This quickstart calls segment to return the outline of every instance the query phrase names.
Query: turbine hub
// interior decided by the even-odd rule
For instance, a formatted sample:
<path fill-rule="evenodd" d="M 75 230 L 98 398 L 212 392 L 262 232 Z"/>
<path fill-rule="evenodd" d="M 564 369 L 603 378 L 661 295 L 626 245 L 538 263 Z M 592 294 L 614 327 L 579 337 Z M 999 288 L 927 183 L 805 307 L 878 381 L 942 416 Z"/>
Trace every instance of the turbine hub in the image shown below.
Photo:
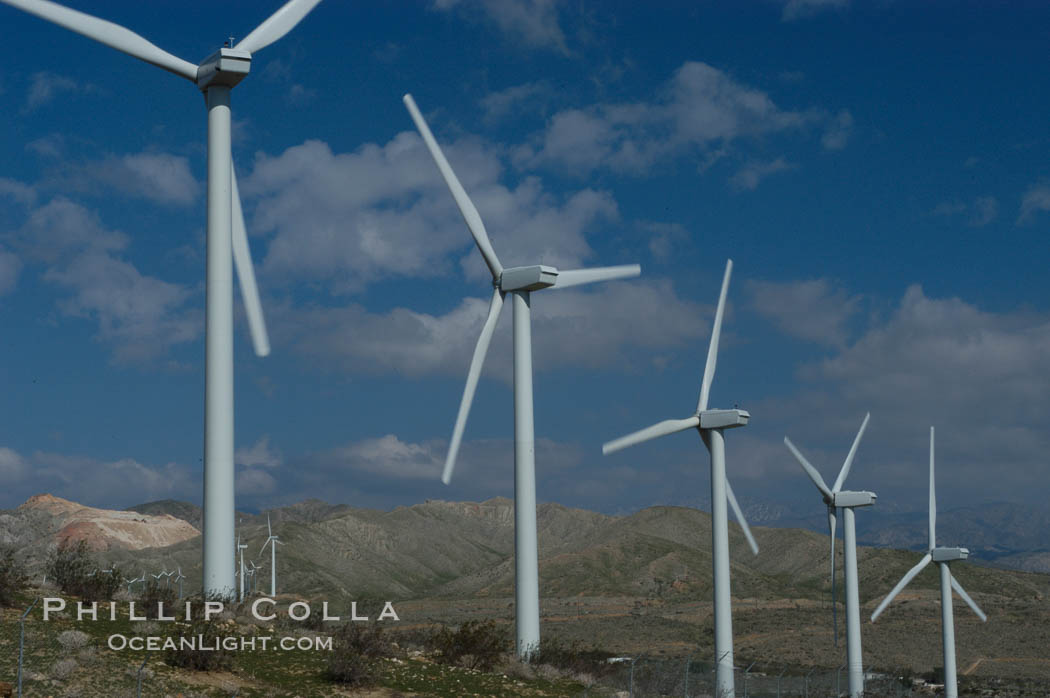
<path fill-rule="evenodd" d="M 222 48 L 204 60 L 198 67 L 196 83 L 203 92 L 213 86 L 219 85 L 233 88 L 250 72 L 251 55 L 249 52 L 231 48 Z"/>

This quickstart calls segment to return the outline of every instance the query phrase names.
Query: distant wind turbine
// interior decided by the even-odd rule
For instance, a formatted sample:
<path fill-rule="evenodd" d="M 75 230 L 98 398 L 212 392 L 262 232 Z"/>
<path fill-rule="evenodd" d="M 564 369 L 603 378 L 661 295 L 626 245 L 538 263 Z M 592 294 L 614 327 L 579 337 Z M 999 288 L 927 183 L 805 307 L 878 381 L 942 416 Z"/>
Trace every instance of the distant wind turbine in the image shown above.
<path fill-rule="evenodd" d="M 937 547 L 935 534 L 936 512 L 934 461 L 934 428 L 930 427 L 929 526 L 929 551 L 900 581 L 882 601 L 871 616 L 872 623 L 914 577 L 932 561 L 938 564 L 940 575 L 942 622 L 942 634 L 945 692 L 946 698 L 957 698 L 958 694 L 956 665 L 952 592 L 953 588 L 983 622 L 987 620 L 986 616 L 951 573 L 949 567 L 951 562 L 968 559 L 969 551 L 965 548 L 953 548 Z"/>
<path fill-rule="evenodd" d="M 559 270 L 546 264 L 504 269 L 492 246 L 480 215 L 451 168 L 411 95 L 405 94 L 403 100 L 432 157 L 451 192 L 456 203 L 492 276 L 493 292 L 487 317 L 474 351 L 442 476 L 445 485 L 450 482 L 466 422 L 489 345 L 508 292 L 513 296 L 513 337 L 515 493 L 515 583 L 516 649 L 519 657 L 526 658 L 539 648 L 540 642 L 533 405 L 532 386 L 531 293 L 547 288 L 564 288 L 583 284 L 639 276 L 641 267 L 633 265 L 587 269 Z"/>
<path fill-rule="evenodd" d="M 837 626 L 835 584 L 835 534 L 837 509 L 844 509 L 844 544 L 846 595 L 847 655 L 849 685 L 849 695 L 853 697 L 862 695 L 864 690 L 864 676 L 862 660 L 856 544 L 854 508 L 874 505 L 877 494 L 866 491 L 841 491 L 842 487 L 848 475 L 858 447 L 870 417 L 870 412 L 865 417 L 833 486 L 829 488 L 820 474 L 797 449 L 787 436 L 783 441 L 821 493 L 827 507 L 831 544 L 831 570 L 833 619 L 835 638 L 837 646 Z"/>
<path fill-rule="evenodd" d="M 270 518 L 269 514 L 267 515 L 268 531 L 268 537 L 264 544 L 260 550 L 260 555 L 269 544 L 271 548 L 271 586 L 270 597 L 276 596 L 276 558 L 275 553 L 277 544 L 284 545 L 279 540 L 277 536 L 272 533 Z"/>
<path fill-rule="evenodd" d="M 239 555 L 239 601 L 243 601 L 244 597 L 245 571 L 243 552 L 248 546 L 240 543 L 240 535 L 238 535 L 237 542 L 237 548 Z"/>
<path fill-rule="evenodd" d="M 289 0 L 236 46 L 223 47 L 196 65 L 172 55 L 127 28 L 46 0 L 0 0 L 0 1 L 85 36 L 193 82 L 205 96 L 208 112 L 207 165 L 208 169 L 207 216 L 206 331 L 203 552 L 203 588 L 205 595 L 233 596 L 235 585 L 233 565 L 228 554 L 234 535 L 233 339 L 231 257 L 237 272 L 256 354 L 265 357 L 270 350 L 252 267 L 236 180 L 232 167 L 230 91 L 249 73 L 253 53 L 282 38 L 308 14 L 321 0 Z M 135 96 L 125 83 L 125 96 Z"/>
<path fill-rule="evenodd" d="M 603 453 L 608 454 L 654 438 L 693 428 L 697 429 L 711 456 L 712 548 L 716 678 L 716 695 L 734 695 L 733 641 L 732 628 L 727 502 L 731 507 L 754 554 L 758 555 L 758 547 L 726 477 L 725 450 L 723 430 L 748 425 L 750 415 L 747 411 L 736 409 L 708 409 L 709 394 L 716 368 L 718 348 L 726 298 L 732 269 L 732 261 L 728 259 L 716 311 L 696 413 L 684 419 L 667 420 L 604 444 Z"/>

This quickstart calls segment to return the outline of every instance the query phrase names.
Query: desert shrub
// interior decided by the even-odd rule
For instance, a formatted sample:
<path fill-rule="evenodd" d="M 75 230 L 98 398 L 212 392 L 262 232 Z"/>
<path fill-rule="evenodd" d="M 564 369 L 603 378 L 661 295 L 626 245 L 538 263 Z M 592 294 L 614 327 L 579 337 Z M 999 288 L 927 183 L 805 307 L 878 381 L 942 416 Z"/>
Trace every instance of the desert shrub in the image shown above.
<path fill-rule="evenodd" d="M 23 565 L 16 560 L 14 548 L 5 546 L 0 549 L 0 606 L 7 607 L 19 605 L 16 596 L 22 592 L 28 585 L 28 578 Z"/>
<path fill-rule="evenodd" d="M 164 662 L 172 666 L 200 671 L 211 671 L 229 669 L 233 664 L 234 652 L 221 647 L 221 639 L 227 635 L 222 623 L 216 619 L 205 620 L 198 617 L 191 621 L 188 627 L 183 625 L 178 637 L 174 637 L 176 645 L 175 649 L 169 649 L 164 651 Z M 195 640 L 195 647 L 182 648 L 181 637 L 191 638 Z"/>
<path fill-rule="evenodd" d="M 47 574 L 64 593 L 81 597 L 85 601 L 104 601 L 111 600 L 121 587 L 121 571 L 114 566 L 110 574 L 104 574 L 100 571 L 95 572 L 98 566 L 84 540 L 73 542 L 67 539 L 61 542 L 49 560 Z"/>
<path fill-rule="evenodd" d="M 55 663 L 51 669 L 51 675 L 54 679 L 63 680 L 69 677 L 78 666 L 77 660 L 70 658 L 65 658 Z"/>
<path fill-rule="evenodd" d="M 90 636 L 82 631 L 74 630 L 67 630 L 60 633 L 57 638 L 58 642 L 65 650 L 70 651 L 76 650 L 84 647 L 89 643 Z"/>
<path fill-rule="evenodd" d="M 480 621 L 471 620 L 464 623 L 455 631 L 443 627 L 433 635 L 432 644 L 438 653 L 437 660 L 443 663 L 463 666 L 484 671 L 490 671 L 509 648 L 509 633 L 506 627 L 499 625 L 494 620 Z"/>
<path fill-rule="evenodd" d="M 607 675 L 613 672 L 612 666 L 607 661 L 613 654 L 593 648 L 585 648 L 577 642 L 567 644 L 555 638 L 543 638 L 537 651 L 532 658 L 532 663 L 538 665 L 549 665 L 567 672 L 597 676 Z"/>
<path fill-rule="evenodd" d="M 331 681 L 341 683 L 354 687 L 362 687 L 377 683 L 379 672 L 376 660 L 394 655 L 394 648 L 384 636 L 381 628 L 375 624 L 364 626 L 358 623 L 349 622 L 342 625 L 333 635 L 333 647 L 326 671 L 327 678 Z"/>
<path fill-rule="evenodd" d="M 176 609 L 177 602 L 176 591 L 161 584 L 155 579 L 151 579 L 146 585 L 135 604 L 136 614 L 151 619 L 156 619 L 158 615 L 158 603 L 163 602 L 165 615 L 171 616 Z"/>

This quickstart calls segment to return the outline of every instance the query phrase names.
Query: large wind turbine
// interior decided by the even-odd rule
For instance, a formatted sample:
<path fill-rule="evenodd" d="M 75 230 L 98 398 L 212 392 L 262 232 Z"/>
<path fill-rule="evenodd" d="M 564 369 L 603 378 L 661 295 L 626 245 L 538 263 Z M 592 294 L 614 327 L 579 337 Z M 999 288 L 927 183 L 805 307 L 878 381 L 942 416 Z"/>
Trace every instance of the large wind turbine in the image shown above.
<path fill-rule="evenodd" d="M 268 537 L 264 544 L 260 550 L 260 554 L 264 551 L 266 546 L 270 544 L 271 550 L 271 587 L 270 596 L 273 597 L 276 595 L 276 544 L 284 544 L 279 541 L 278 537 L 272 533 L 269 513 L 267 516 L 268 530 Z"/>
<path fill-rule="evenodd" d="M 206 595 L 233 596 L 235 589 L 234 565 L 228 554 L 234 540 L 233 330 L 232 307 L 231 256 L 236 267 L 256 354 L 265 357 L 270 351 L 257 291 L 232 163 L 230 91 L 248 74 L 253 53 L 282 38 L 308 14 L 321 0 L 290 0 L 236 46 L 223 47 L 196 65 L 172 55 L 132 31 L 111 22 L 44 0 L 0 0 L 193 82 L 205 95 L 208 113 L 207 168 L 206 377 L 205 402 L 203 529 L 203 590 Z"/>
<path fill-rule="evenodd" d="M 728 260 L 726 267 L 716 312 L 698 404 L 695 414 L 685 419 L 667 420 L 604 444 L 603 453 L 607 454 L 658 437 L 693 428 L 697 429 L 711 456 L 712 548 L 715 640 L 716 682 L 718 696 L 734 696 L 732 616 L 731 612 L 728 525 L 726 502 L 732 507 L 753 552 L 757 555 L 758 548 L 726 477 L 725 470 L 725 451 L 723 429 L 746 426 L 749 421 L 749 412 L 737 409 L 707 409 L 708 398 L 716 367 L 718 347 L 726 297 L 732 269 L 732 260 Z"/>
<path fill-rule="evenodd" d="M 936 502 L 935 493 L 934 458 L 934 429 L 931 425 L 930 432 L 929 526 L 929 551 L 898 583 L 873 612 L 871 619 L 872 623 L 916 575 L 932 561 L 938 565 L 940 574 L 942 617 L 942 632 L 945 694 L 946 698 L 956 698 L 958 694 L 956 668 L 952 590 L 953 588 L 982 621 L 986 621 L 987 617 L 951 573 L 949 568 L 950 562 L 967 559 L 969 552 L 966 548 L 953 548 L 937 547 L 935 540 Z"/>
<path fill-rule="evenodd" d="M 862 695 L 864 677 L 861 644 L 854 508 L 874 505 L 877 494 L 867 491 L 842 491 L 842 487 L 849 472 L 859 444 L 870 418 L 870 412 L 865 417 L 833 486 L 829 488 L 820 474 L 797 449 L 787 436 L 784 441 L 821 493 L 827 506 L 831 545 L 832 608 L 835 609 L 835 538 L 837 509 L 844 509 L 844 543 L 846 598 L 847 658 L 849 683 L 849 695 L 853 697 Z M 837 644 L 837 619 L 833 612 L 834 629 Z"/>
<path fill-rule="evenodd" d="M 635 265 L 585 269 L 561 270 L 545 265 L 504 268 L 497 257 L 480 216 L 449 164 L 410 94 L 405 94 L 403 100 L 430 153 L 453 196 L 471 234 L 491 273 L 494 289 L 487 317 L 473 355 L 442 476 L 445 485 L 450 482 L 465 425 L 488 348 L 507 294 L 513 297 L 514 450 L 515 458 L 515 573 L 516 648 L 519 657 L 528 658 L 539 646 L 539 606 L 532 378 L 531 293 L 547 288 L 563 288 L 588 283 L 638 276 L 641 266 Z"/>

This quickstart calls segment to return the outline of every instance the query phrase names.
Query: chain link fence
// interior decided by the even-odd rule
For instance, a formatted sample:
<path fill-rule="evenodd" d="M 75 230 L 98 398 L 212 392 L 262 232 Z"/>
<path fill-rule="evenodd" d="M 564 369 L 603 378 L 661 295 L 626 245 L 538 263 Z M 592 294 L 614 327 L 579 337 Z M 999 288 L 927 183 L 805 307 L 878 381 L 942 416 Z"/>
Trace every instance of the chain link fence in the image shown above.
<path fill-rule="evenodd" d="M 589 697 L 608 696 L 635 698 L 663 696 L 682 696 L 688 698 L 716 698 L 715 664 L 694 659 L 658 659 L 642 657 L 625 657 L 614 660 L 615 669 L 597 685 L 588 688 L 583 694 Z M 751 698 L 795 697 L 814 698 L 848 695 L 848 678 L 846 668 L 831 671 L 792 666 L 756 665 L 748 667 L 735 667 L 734 680 L 736 695 Z M 868 670 L 865 676 L 865 696 L 913 696 L 919 694 L 909 675 L 902 672 L 881 673 Z"/>

